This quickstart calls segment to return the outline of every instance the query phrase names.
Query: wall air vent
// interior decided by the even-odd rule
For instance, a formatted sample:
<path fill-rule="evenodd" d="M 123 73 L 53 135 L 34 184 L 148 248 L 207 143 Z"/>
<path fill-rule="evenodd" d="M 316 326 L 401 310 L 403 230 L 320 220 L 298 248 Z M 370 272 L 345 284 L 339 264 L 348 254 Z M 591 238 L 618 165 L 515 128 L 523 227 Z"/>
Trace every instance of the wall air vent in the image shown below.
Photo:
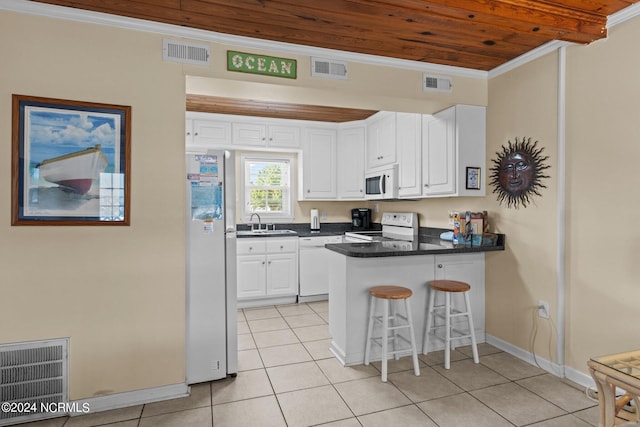
<path fill-rule="evenodd" d="M 0 345 L 0 402 L 11 410 L 0 411 L 0 427 L 45 418 L 57 417 L 65 414 L 58 405 L 68 403 L 68 338 Z"/>
<path fill-rule="evenodd" d="M 311 73 L 312 77 L 319 77 L 335 79 L 347 80 L 347 63 L 342 61 L 333 60 L 316 58 L 311 57 Z"/>
<path fill-rule="evenodd" d="M 165 39 L 163 39 L 163 60 L 168 61 L 182 63 L 208 66 L 210 63 L 210 48 L 208 45 L 200 44 L 196 44 L 188 42 Z"/>
<path fill-rule="evenodd" d="M 448 77 L 444 77 L 425 74 L 423 74 L 423 91 L 447 92 L 451 92 L 453 87 L 452 82 L 452 78 Z"/>

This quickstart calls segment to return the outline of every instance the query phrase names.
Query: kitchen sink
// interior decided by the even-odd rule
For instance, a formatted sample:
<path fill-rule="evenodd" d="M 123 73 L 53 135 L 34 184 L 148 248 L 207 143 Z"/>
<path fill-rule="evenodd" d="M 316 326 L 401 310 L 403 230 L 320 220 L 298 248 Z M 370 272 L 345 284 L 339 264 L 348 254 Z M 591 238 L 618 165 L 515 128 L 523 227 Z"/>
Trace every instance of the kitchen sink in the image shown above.
<path fill-rule="evenodd" d="M 283 235 L 297 235 L 297 231 L 287 229 L 273 230 L 269 230 L 261 229 L 259 230 L 245 230 L 237 231 L 237 236 L 257 236 L 264 235 L 262 236 Z"/>

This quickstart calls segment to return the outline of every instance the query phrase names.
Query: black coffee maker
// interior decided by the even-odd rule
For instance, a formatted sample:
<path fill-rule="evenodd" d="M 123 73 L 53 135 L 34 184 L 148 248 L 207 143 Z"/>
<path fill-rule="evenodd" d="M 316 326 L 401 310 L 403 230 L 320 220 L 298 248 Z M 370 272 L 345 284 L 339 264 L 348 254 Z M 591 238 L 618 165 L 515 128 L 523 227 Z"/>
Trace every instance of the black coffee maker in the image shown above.
<path fill-rule="evenodd" d="M 367 208 L 356 208 L 351 210 L 352 216 L 352 230 L 369 230 L 371 227 L 371 210 Z"/>

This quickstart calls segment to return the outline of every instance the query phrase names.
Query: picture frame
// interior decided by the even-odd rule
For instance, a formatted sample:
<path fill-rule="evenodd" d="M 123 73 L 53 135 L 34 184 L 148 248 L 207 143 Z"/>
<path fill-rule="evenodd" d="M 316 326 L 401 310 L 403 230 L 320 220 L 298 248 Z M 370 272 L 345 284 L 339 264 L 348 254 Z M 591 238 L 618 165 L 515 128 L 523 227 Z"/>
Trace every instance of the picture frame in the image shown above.
<path fill-rule="evenodd" d="M 131 107 L 127 106 L 20 95 L 13 94 L 12 102 L 12 225 L 93 225 L 130 226 L 131 127 Z"/>
<path fill-rule="evenodd" d="M 481 167 L 466 167 L 466 189 L 476 190 L 480 190 L 481 186 Z"/>

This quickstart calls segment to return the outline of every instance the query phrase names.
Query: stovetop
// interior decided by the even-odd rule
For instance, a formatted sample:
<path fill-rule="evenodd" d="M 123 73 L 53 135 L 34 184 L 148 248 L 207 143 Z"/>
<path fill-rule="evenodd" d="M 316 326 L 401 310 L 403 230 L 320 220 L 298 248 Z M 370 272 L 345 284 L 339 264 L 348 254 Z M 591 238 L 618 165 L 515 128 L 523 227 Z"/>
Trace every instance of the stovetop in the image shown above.
<path fill-rule="evenodd" d="M 370 231 L 354 231 L 345 233 L 345 237 L 369 241 L 412 241 L 416 240 L 419 231 L 417 213 L 401 213 L 387 212 L 382 214 L 382 230 Z"/>

